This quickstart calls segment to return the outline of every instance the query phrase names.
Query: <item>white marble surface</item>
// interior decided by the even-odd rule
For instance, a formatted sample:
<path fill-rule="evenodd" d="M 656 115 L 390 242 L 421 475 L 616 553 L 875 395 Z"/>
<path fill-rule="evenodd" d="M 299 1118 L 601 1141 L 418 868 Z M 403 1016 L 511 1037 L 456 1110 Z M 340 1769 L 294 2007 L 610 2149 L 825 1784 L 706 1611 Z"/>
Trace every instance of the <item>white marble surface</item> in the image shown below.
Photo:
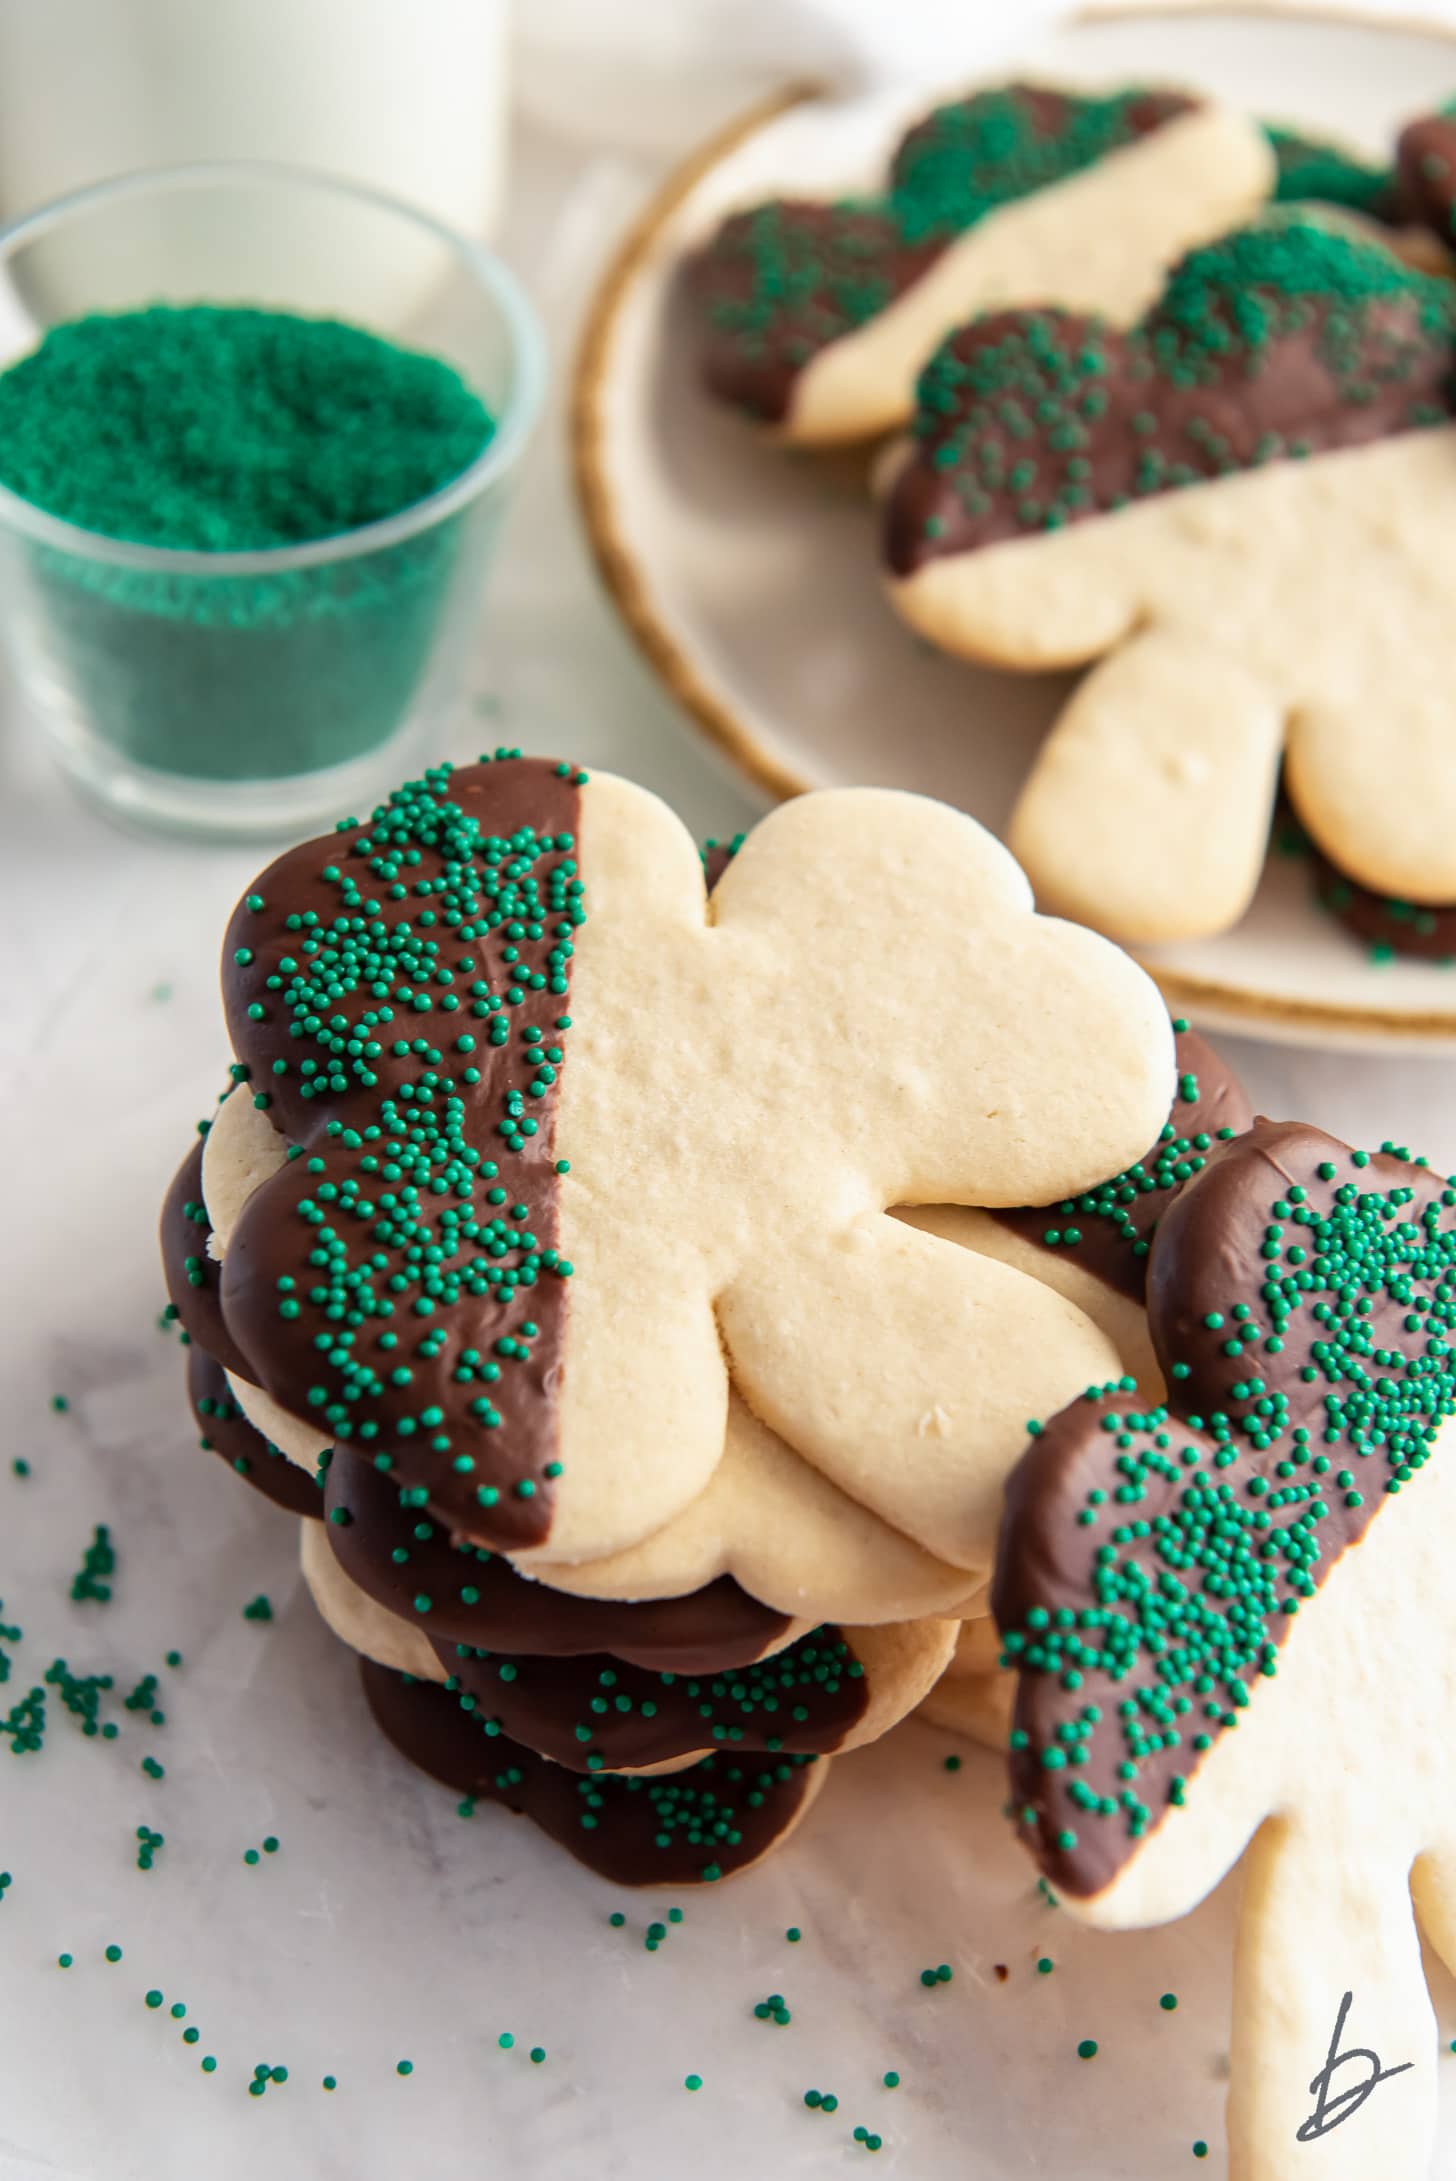
<path fill-rule="evenodd" d="M 7 1154 L 0 1270 L 0 1598 L 26 1632 L 0 1706 L 16 1700 L 58 1653 L 79 1671 L 160 1672 L 167 1723 L 156 1731 L 128 1712 L 116 1742 L 86 1741 L 54 1703 L 44 1752 L 0 1761 L 0 1867 L 14 1874 L 0 1907 L 0 2181 L 407 2180 L 462 2176 L 834 2176 L 865 2160 L 854 2125 L 882 2133 L 875 2171 L 925 2181 L 1221 2175 L 1220 2081 L 1226 2044 L 1228 1902 L 1221 1897 L 1180 1927 L 1134 1939 L 1084 1936 L 1040 1900 L 999 1819 L 997 1769 L 973 1754 L 947 1775 L 948 1737 L 911 1725 L 878 1750 L 842 1763 L 797 1842 L 739 1885 L 680 1897 L 686 1918 L 654 1956 L 640 1934 L 673 1897 L 623 1898 L 498 1812 L 461 1822 L 450 1795 L 408 1772 L 371 1734 L 350 1670 L 300 1594 L 289 1524 L 194 1452 L 176 1344 L 158 1333 L 154 1219 L 163 1185 L 222 1076 L 215 956 L 226 911 L 261 856 L 127 838 L 72 802 L 12 708 L 0 739 L 0 1138 Z M 460 718 L 456 754 L 505 739 L 633 772 L 674 799 L 698 830 L 732 829 L 749 808 L 683 731 L 598 597 L 573 525 L 556 417 L 533 457 L 486 621 L 475 715 Z M 1325 1057 L 1246 1045 L 1235 1056 L 1266 1111 L 1305 1114 L 1367 1143 L 1392 1136 L 1456 1166 L 1448 1065 Z M 561 353 L 603 235 L 647 178 L 614 159 L 591 170 L 538 137 L 527 153 L 512 247 L 539 291 Z M 66 1586 L 96 1521 L 111 1524 L 122 1562 L 111 1607 L 71 1605 Z M 135 1826 L 146 1821 L 167 1836 L 154 1871 L 135 1869 Z M 291 2079 L 254 2101 L 245 2086 L 257 2061 L 287 2064 Z M 202 2042 L 142 1999 L 149 1987 L 185 2002 Z M 774 1990 L 790 2001 L 788 2028 L 754 2020 L 751 2005 Z M 1456 1991 L 1436 1980 L 1443 2039 L 1456 2034 Z M 249 1869 L 242 1852 L 271 1831 L 282 1850 Z M 917 1971 L 945 1960 L 955 1982 L 926 1993 Z M 839 2095 L 833 2117 L 802 2108 L 809 2086 Z M 241 1618 L 260 1589 L 276 1607 L 270 1627 Z M 167 1770 L 155 1783 L 138 1768 L 153 1751 Z"/>

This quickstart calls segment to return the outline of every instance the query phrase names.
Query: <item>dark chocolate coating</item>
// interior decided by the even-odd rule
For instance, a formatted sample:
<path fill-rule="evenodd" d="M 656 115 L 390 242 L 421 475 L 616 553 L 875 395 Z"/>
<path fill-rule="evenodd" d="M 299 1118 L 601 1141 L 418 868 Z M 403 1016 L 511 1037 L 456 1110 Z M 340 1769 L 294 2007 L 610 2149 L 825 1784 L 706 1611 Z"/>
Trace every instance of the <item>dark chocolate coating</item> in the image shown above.
<path fill-rule="evenodd" d="M 174 1313 L 189 1341 L 204 1349 L 225 1367 L 256 1383 L 255 1375 L 227 1330 L 220 1303 L 221 1266 L 206 1253 L 211 1227 L 206 1215 L 201 1181 L 204 1139 L 199 1136 L 180 1165 L 164 1197 L 159 1233 L 165 1285 Z"/>
<path fill-rule="evenodd" d="M 275 1504 L 298 1516 L 320 1520 L 324 1512 L 323 1498 L 316 1480 L 278 1451 L 248 1419 L 232 1395 L 221 1364 L 194 1340 L 189 1347 L 187 1370 L 189 1400 L 202 1435 L 201 1448 L 217 1455 L 232 1471 Z"/>
<path fill-rule="evenodd" d="M 568 1281 L 549 1272 L 503 1301 L 467 1290 L 434 1308 L 425 1324 L 446 1336 L 434 1355 L 420 1351 L 421 1321 L 399 1305 L 384 1329 L 403 1344 L 386 1352 L 379 1318 L 367 1316 L 354 1332 L 350 1367 L 373 1371 L 377 1383 L 359 1408 L 343 1371 L 319 1351 L 316 1336 L 334 1326 L 308 1298 L 319 1277 L 314 1253 L 332 1218 L 355 1248 L 374 1242 L 396 1269 L 404 1261 L 377 1202 L 389 1185 L 361 1137 L 390 1095 L 406 1120 L 414 1110 L 403 1096 L 428 1066 L 437 1070 L 436 1109 L 447 1094 L 462 1103 L 466 1144 L 499 1148 L 498 1120 L 508 1098 L 520 1093 L 538 1130 L 523 1150 L 500 1153 L 500 1187 L 527 1209 L 514 1228 L 553 1252 L 558 1233 L 554 1135 L 555 1091 L 529 1096 L 534 1070 L 569 999 L 529 988 L 510 1009 L 508 1042 L 492 1045 L 468 1006 L 474 979 L 500 993 L 520 974 L 502 955 L 514 926 L 477 927 L 468 943 L 453 926 L 450 901 L 469 891 L 485 922 L 486 898 L 449 869 L 451 811 L 479 824 L 481 841 L 507 841 L 524 827 L 557 838 L 578 833 L 579 789 L 575 774 L 544 759 L 506 759 L 460 769 L 430 790 L 441 811 L 442 833 L 401 866 L 403 900 L 375 870 L 369 821 L 304 844 L 279 858 L 248 890 L 262 908 L 238 904 L 224 946 L 223 986 L 229 1030 L 251 1080 L 237 1095 L 265 1095 L 274 1124 L 301 1153 L 253 1193 L 230 1239 L 220 1292 L 228 1329 L 258 1382 L 291 1414 L 319 1416 L 324 1431 L 362 1416 L 375 1428 L 370 1451 L 389 1457 L 397 1483 L 427 1490 L 430 1504 L 454 1529 L 497 1548 L 536 1546 L 549 1534 L 559 1432 L 555 1391 L 564 1363 Z M 439 976 L 452 978 L 461 1007 L 417 1013 L 396 999 L 392 1022 L 377 1032 L 372 1087 L 341 1075 L 339 1088 L 304 1097 L 302 1063 L 319 1049 L 291 1033 L 289 961 L 307 962 L 310 915 L 325 938 L 351 927 L 343 889 L 352 879 L 362 892 L 354 927 L 374 922 L 424 953 L 437 943 Z M 499 1340 L 518 1341 L 525 1321 L 539 1329 L 488 1389 L 501 1421 L 490 1429 L 471 1415 L 482 1381 L 458 1369 L 467 1348 L 493 1358 Z M 335 1192 L 356 1185 L 377 1216 L 357 1223 L 318 1201 L 317 1159 Z M 354 1035 L 382 991 L 361 975 L 334 1005 Z M 489 1275 L 492 1261 L 480 1246 L 461 1239 L 446 1256 L 459 1275 Z M 439 1060 L 394 1055 L 393 1042 L 424 1029 Z M 454 1040 L 467 1029 L 478 1034 L 468 1062 L 482 1080 L 469 1085 Z M 405 1437 L 393 1420 L 437 1413 L 442 1421 Z M 470 1216 L 489 1217 L 479 1178 L 471 1184 Z M 293 1316 L 280 1306 L 280 1281 L 303 1301 Z M 420 969 L 415 988 L 439 993 L 435 973 Z M 533 1055 L 522 1041 L 527 1028 L 540 1029 L 543 1045 Z M 390 1374 L 404 1360 L 411 1375 L 399 1390 Z"/>
<path fill-rule="evenodd" d="M 1191 338 L 1164 301 L 1129 335 L 1058 310 L 1006 310 L 978 317 L 952 335 L 922 376 L 913 457 L 902 466 L 883 513 L 883 551 L 890 570 L 901 579 L 936 559 L 1047 534 L 1053 509 L 1057 528 L 1267 463 L 1364 445 L 1451 413 L 1456 367 L 1452 318 L 1438 298 L 1441 282 L 1404 270 L 1401 285 L 1352 305 L 1315 293 L 1245 292 L 1234 305 L 1221 287 L 1200 300 L 1237 322 L 1239 309 L 1282 309 L 1286 322 L 1253 347 L 1232 333 L 1224 347 L 1200 346 L 1186 370 L 1164 368 L 1165 348 Z M 1308 231 L 1293 223 L 1275 238 L 1293 260 L 1300 250 L 1390 265 L 1388 252 L 1329 235 L 1301 244 Z M 1045 408 L 1061 418 L 1064 443 L 1039 421 Z M 1234 253 L 1248 235 L 1212 247 Z"/>
<path fill-rule="evenodd" d="M 795 306 L 786 301 L 760 339 L 752 342 L 716 330 L 713 314 L 728 306 L 748 304 L 756 282 L 757 227 L 764 215 L 757 208 L 731 215 L 707 249 L 688 264 L 687 278 L 704 323 L 700 370 L 708 393 L 760 423 L 781 423 L 788 414 L 794 386 L 806 363 L 832 342 L 857 329 L 856 322 L 833 303 L 833 295 L 873 286 L 876 315 L 891 305 L 941 257 L 953 238 L 944 233 L 908 243 L 889 209 L 875 201 L 839 203 L 786 198 L 771 209 L 791 235 L 795 252 L 823 269 L 826 297 Z"/>
<path fill-rule="evenodd" d="M 837 1627 L 821 1627 L 759 1665 L 708 1675 L 661 1674 L 601 1653 L 574 1658 L 502 1657 L 434 1639 L 435 1653 L 480 1719 L 493 1721 L 511 1738 L 572 1771 L 626 1770 L 650 1766 L 721 1744 L 735 1752 L 759 1751 L 828 1754 L 838 1749 L 865 1711 L 868 1693 L 864 1671 Z"/>
<path fill-rule="evenodd" d="M 1369 890 L 1340 871 L 1322 851 L 1310 847 L 1315 890 L 1320 903 L 1355 936 L 1375 947 L 1387 947 L 1396 955 L 1445 964 L 1456 958 L 1456 904 L 1433 905 L 1398 902 Z"/>
<path fill-rule="evenodd" d="M 1236 1075 L 1202 1037 L 1185 1027 L 1176 1033 L 1176 1062 L 1179 1079 L 1167 1130 L 1143 1159 L 1105 1188 L 1048 1207 L 999 1209 L 993 1215 L 1001 1225 L 1057 1254 L 1067 1254 L 1080 1267 L 1136 1301 L 1143 1299 L 1151 1238 L 1174 1193 L 1211 1155 L 1190 1140 L 1203 1135 L 1217 1140 L 1222 1130 L 1240 1133 L 1249 1127 L 1253 1114 Z M 1062 1237 L 1055 1246 L 1044 1241 L 1050 1231 Z M 1065 1240 L 1069 1228 L 1081 1237 L 1075 1244 Z M 1114 1207 L 1111 1212 L 1097 1209 L 1100 1200 Z"/>
<path fill-rule="evenodd" d="M 657 1778 L 580 1777 L 500 1736 L 489 1738 L 444 1687 L 411 1679 L 361 1658 L 364 1691 L 377 1725 L 404 1757 L 455 1790 L 523 1814 L 582 1862 L 608 1880 L 629 1885 L 682 1885 L 728 1876 L 759 1858 L 794 1821 L 806 1790 L 812 1758 L 734 1759 L 715 1755 L 682 1772 Z"/>
<path fill-rule="evenodd" d="M 617 1659 L 658 1672 L 710 1673 L 758 1659 L 789 1627 L 788 1617 L 761 1605 L 726 1576 L 684 1596 L 634 1604 L 574 1596 L 519 1574 L 506 1559 L 477 1547 L 458 1545 L 420 1509 L 400 1507 L 399 1486 L 354 1449 L 337 1446 L 326 1475 L 324 1498 L 329 1543 L 345 1572 L 378 1603 L 450 1644 L 460 1643 L 541 1658 L 571 1658 L 609 1650 Z M 415 1602 L 421 1595 L 431 1600 L 428 1616 L 418 1613 Z"/>
<path fill-rule="evenodd" d="M 1096 1557 L 1113 1534 L 1154 1598 L 1174 1575 L 1158 1536 L 1183 1537 L 1176 1520 L 1194 1493 L 1252 1513 L 1260 1567 L 1300 1605 L 1302 1580 L 1318 1586 L 1420 1464 L 1389 1468 L 1384 1444 L 1359 1445 L 1348 1428 L 1325 1453 L 1331 1400 L 1353 1408 L 1395 1350 L 1412 1389 L 1425 1384 L 1439 1418 L 1456 1406 L 1409 1337 L 1409 1297 L 1366 1283 L 1373 1371 L 1307 1306 L 1294 1310 L 1272 1348 L 1265 1283 L 1297 1281 L 1289 1247 L 1320 1253 L 1312 1227 L 1272 1213 L 1295 1186 L 1307 1191 L 1307 1208 L 1323 1220 L 1347 1183 L 1360 1195 L 1410 1190 L 1412 1199 L 1393 1217 L 1450 1237 L 1450 1191 L 1426 1169 L 1390 1154 L 1359 1164 L 1348 1147 L 1307 1124 L 1262 1122 L 1218 1151 L 1164 1214 L 1151 1255 L 1148 1289 L 1149 1330 L 1172 1392 L 1172 1412 L 1136 1417 L 1118 1389 L 1069 1404 L 1033 1441 L 1009 1479 L 991 1604 L 1012 1664 L 1043 1630 L 1118 1629 L 1122 1615 L 1100 1601 Z M 1055 1886 L 1083 1899 L 1102 1892 L 1138 1849 L 1121 1798 L 1132 1793 L 1118 1767 L 1130 1754 L 1118 1708 L 1152 1675 L 1144 1658 L 1139 1677 L 1087 1665 L 1071 1689 L 1055 1667 L 1019 1671 L 1010 1765 L 1012 1793 L 1023 1835 Z M 1183 1702 L 1170 1743 L 1140 1756 L 1134 1789 L 1146 1812 L 1141 1835 L 1164 1823 L 1184 1790 L 1198 1794 L 1196 1733 L 1215 1739 L 1234 1715 L 1218 1677 L 1202 1685 L 1172 1637 L 1157 1667 L 1160 1701 Z M 1180 1559 L 1178 1581 L 1215 1616 L 1231 1616 L 1227 1548 L 1212 1529 L 1195 1566 Z M 1258 1672 L 1273 1670 L 1291 1622 L 1288 1606 L 1266 1613 L 1247 1701 L 1257 1701 Z M 1158 1447 L 1171 1475 L 1150 1468 L 1130 1487 L 1126 1448 Z M 1279 1564 L 1297 1524 L 1316 1523 L 1317 1555 Z M 1257 1446 L 1264 1402 L 1289 1404 L 1271 1444 Z M 1084 1760 L 1047 1769 L 1041 1752 L 1081 1738 Z M 1120 1802 L 1116 1813 L 1079 1808 L 1073 1787 Z M 1096 1725 L 1077 1727 L 1088 1706 L 1101 1707 Z M 1233 1307 L 1242 1297 L 1254 1313 L 1241 1324 Z M 1364 1492 L 1349 1492 L 1340 1479 L 1349 1472 Z M 1334 1181 L 1319 1176 L 1322 1161 L 1335 1166 Z"/>
<path fill-rule="evenodd" d="M 1418 118 L 1403 129 L 1398 137 L 1396 164 L 1399 204 L 1404 217 L 1434 232 L 1448 251 L 1456 252 L 1456 114 L 1439 112 Z"/>

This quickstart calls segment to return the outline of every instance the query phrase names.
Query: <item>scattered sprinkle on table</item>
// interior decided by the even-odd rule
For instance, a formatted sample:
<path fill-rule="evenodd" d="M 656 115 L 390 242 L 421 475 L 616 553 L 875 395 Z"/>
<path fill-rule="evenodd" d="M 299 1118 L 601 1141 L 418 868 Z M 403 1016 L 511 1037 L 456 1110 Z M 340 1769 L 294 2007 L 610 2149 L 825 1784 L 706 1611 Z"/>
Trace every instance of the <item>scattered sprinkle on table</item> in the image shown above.
<path fill-rule="evenodd" d="M 502 2032 L 498 2037 L 497 2041 L 499 2049 L 506 2050 L 512 2049 L 515 2041 L 512 2032 Z"/>
<path fill-rule="evenodd" d="M 165 1657 L 165 1664 L 170 1668 L 176 1669 L 181 1667 L 183 1663 L 183 1656 L 179 1651 L 173 1650 L 167 1653 Z"/>
<path fill-rule="evenodd" d="M 67 1413 L 70 1405 L 67 1396 L 56 1394 L 51 1397 L 50 1405 L 53 1412 L 60 1414 Z"/>
<path fill-rule="evenodd" d="M 141 1760 L 140 1768 L 149 1778 L 159 1781 L 165 1777 L 165 1769 L 161 1763 L 150 1755 Z"/>
<path fill-rule="evenodd" d="M 71 1581 L 69 1596 L 73 1602 L 109 1603 L 112 1593 L 108 1578 L 115 1573 L 117 1562 L 107 1525 L 97 1525 L 83 1555 L 82 1565 Z"/>
<path fill-rule="evenodd" d="M 1036 1969 L 1038 1974 L 1047 1975 L 1053 1972 L 1055 1964 L 1050 1957 L 1043 1956 L 1037 1960 Z"/>
<path fill-rule="evenodd" d="M 413 2062 L 408 2059 L 401 2059 L 396 2066 L 396 2074 L 402 2077 L 410 2076 L 413 2072 Z"/>
<path fill-rule="evenodd" d="M 547 2056 L 545 2048 L 537 2046 L 531 2049 L 529 2056 L 531 2063 L 538 2065 L 544 2063 Z"/>
<path fill-rule="evenodd" d="M 269 1599 L 266 1594 L 260 1593 L 243 1608 L 243 1618 L 253 1622 L 271 1622 L 273 1618 L 273 1610 Z"/>
<path fill-rule="evenodd" d="M 1208 2156 L 1208 2144 L 1200 2138 L 1192 2144 L 1192 2155 L 1199 2160 Z"/>
<path fill-rule="evenodd" d="M 156 1855 L 165 1845 L 164 1836 L 143 1824 L 136 1827 L 136 1839 L 138 1843 L 136 1867 L 144 1871 L 152 1869 Z"/>
<path fill-rule="evenodd" d="M 803 1934 L 798 1926 L 792 1926 L 787 1928 L 784 1936 L 789 1943 L 800 1943 Z"/>
<path fill-rule="evenodd" d="M 608 1918 L 611 1927 L 619 1929 L 624 1926 L 626 1919 L 622 1911 L 613 1911 Z"/>
<path fill-rule="evenodd" d="M 952 1754 L 947 1756 L 943 1762 L 943 1767 L 946 1772 L 951 1773 L 957 1772 L 961 1769 L 962 1761 L 959 1755 Z"/>
<path fill-rule="evenodd" d="M 893 2089 L 899 2086 L 901 2078 L 897 2070 L 888 2070 L 882 2077 L 883 2086 L 888 2089 Z"/>
<path fill-rule="evenodd" d="M 1078 2056 L 1086 2061 L 1095 2057 L 1099 2049 L 1097 2041 L 1089 2038 L 1081 2040 L 1077 2047 Z"/>
<path fill-rule="evenodd" d="M 217 2065 L 216 2057 L 208 2055 L 203 2057 L 200 2064 L 202 2071 L 209 2073 L 215 2072 Z"/>
<path fill-rule="evenodd" d="M 31 1464 L 25 1457 L 16 1457 L 12 1462 L 12 1473 L 19 1479 L 27 1479 L 31 1474 Z"/>
<path fill-rule="evenodd" d="M 953 1978 L 953 1970 L 949 1964 L 943 1963 L 935 1967 L 922 1970 L 919 1979 L 922 1986 L 930 1988 L 951 1982 Z"/>
<path fill-rule="evenodd" d="M 332 2092 L 337 2086 L 337 2079 L 332 2075 L 325 2075 L 322 2080 L 322 2088 L 326 2091 Z"/>
<path fill-rule="evenodd" d="M 1175 2012 L 1179 2004 L 1176 1994 L 1167 1991 L 1160 1998 L 1159 2003 L 1160 2009 L 1166 2012 Z"/>
<path fill-rule="evenodd" d="M 787 2026 L 791 2020 L 791 2014 L 781 1993 L 772 1993 L 765 2000 L 755 2004 L 753 2011 L 755 2018 L 761 2020 L 772 2020 L 777 2026 Z"/>
<path fill-rule="evenodd" d="M 690 2092 L 695 2092 L 702 2087 L 703 2078 L 695 2073 L 689 2073 L 684 2080 L 684 2087 Z"/>
<path fill-rule="evenodd" d="M 72 1966 L 73 1960 L 73 1956 L 68 1952 L 63 1952 L 58 1957 L 58 1966 L 62 1969 L 68 1969 Z"/>
<path fill-rule="evenodd" d="M 123 1949 L 118 1945 L 113 1943 L 106 1947 L 104 1957 L 108 1963 L 119 1963 L 123 1957 Z"/>

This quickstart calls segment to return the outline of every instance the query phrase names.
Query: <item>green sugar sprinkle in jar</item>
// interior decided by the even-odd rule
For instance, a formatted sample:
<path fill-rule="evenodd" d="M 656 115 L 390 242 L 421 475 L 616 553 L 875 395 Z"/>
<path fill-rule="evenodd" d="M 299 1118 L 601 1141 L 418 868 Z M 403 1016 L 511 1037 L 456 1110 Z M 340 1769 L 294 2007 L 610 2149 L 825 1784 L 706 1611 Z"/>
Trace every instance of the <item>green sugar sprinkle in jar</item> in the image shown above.
<path fill-rule="evenodd" d="M 173 830 L 236 837 L 297 832 L 345 807 L 366 807 L 403 761 L 448 738 L 447 717 L 460 700 L 486 567 L 545 377 L 536 322 L 514 281 L 486 252 L 405 205 L 329 177 L 255 163 L 217 163 L 130 176 L 78 193 L 0 233 L 0 263 L 32 326 L 0 351 L 0 571 L 6 587 L 4 626 L 23 694 L 77 786 L 115 813 Z"/>

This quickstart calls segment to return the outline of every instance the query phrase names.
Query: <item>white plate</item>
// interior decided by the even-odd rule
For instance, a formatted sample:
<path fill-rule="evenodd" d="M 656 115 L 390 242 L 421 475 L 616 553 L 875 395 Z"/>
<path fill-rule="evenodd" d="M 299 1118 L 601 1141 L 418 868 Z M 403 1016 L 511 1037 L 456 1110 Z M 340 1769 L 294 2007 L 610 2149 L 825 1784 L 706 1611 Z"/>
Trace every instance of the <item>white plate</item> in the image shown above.
<path fill-rule="evenodd" d="M 832 782 L 881 782 L 921 789 L 957 802 L 995 827 L 1004 821 L 1032 749 L 1071 686 L 1067 677 L 1014 677 L 973 669 L 936 653 L 897 622 L 880 594 L 872 515 L 853 462 L 788 456 L 761 443 L 699 392 L 675 269 L 729 208 L 782 188 L 812 193 L 871 183 L 908 110 L 902 97 L 835 105 L 799 95 L 747 118 L 677 174 L 625 244 L 600 291 L 579 362 L 574 417 L 578 483 L 596 555 L 627 624 L 689 714 L 746 777 L 773 797 Z M 1331 19 L 1203 10 L 1078 22 L 1025 55 L 1023 67 L 1091 84 L 1157 79 L 1190 85 L 1387 156 L 1395 124 L 1456 88 L 1456 42 L 1449 33 Z M 1250 914 L 1223 938 L 1153 951 L 1146 958 L 1173 1002 L 1209 1025 L 1328 1045 L 1456 1048 L 1456 971 L 1414 963 L 1377 964 L 1311 903 L 1305 870 L 1273 858 Z"/>

